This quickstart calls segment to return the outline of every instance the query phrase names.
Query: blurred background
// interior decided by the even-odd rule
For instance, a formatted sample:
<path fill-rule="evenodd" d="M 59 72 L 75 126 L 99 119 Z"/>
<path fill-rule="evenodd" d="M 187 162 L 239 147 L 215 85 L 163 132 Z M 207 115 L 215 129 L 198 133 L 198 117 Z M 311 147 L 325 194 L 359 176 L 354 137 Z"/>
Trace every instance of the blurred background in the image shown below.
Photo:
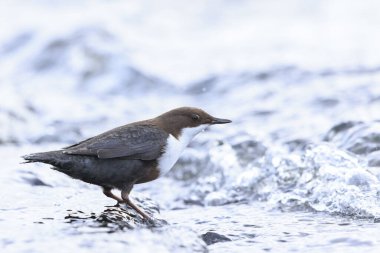
<path fill-rule="evenodd" d="M 162 242 L 160 233 L 135 232 L 134 237 L 142 236 L 155 244 L 130 244 L 130 250 L 150 249 L 158 244 L 165 250 L 179 250 L 184 245 L 192 251 L 244 251 L 251 247 L 252 239 L 245 230 L 239 230 L 223 219 L 214 224 L 214 213 L 238 213 L 237 227 L 251 219 L 251 215 L 267 217 L 267 209 L 283 212 L 275 223 L 280 224 L 300 210 L 302 218 L 294 221 L 294 234 L 309 226 L 307 241 L 296 236 L 284 247 L 279 230 L 255 231 L 261 250 L 269 248 L 280 252 L 292 249 L 305 250 L 313 246 L 317 250 L 336 249 L 336 241 L 346 251 L 363 247 L 369 252 L 379 250 L 379 230 L 372 224 L 380 220 L 380 125 L 379 121 L 380 101 L 380 18 L 378 1 L 310 0 L 229 0 L 191 1 L 53 0 L 0 0 L 0 157 L 4 162 L 1 191 L 5 192 L 0 224 L 14 232 L 3 238 L 3 248 L 15 252 L 30 249 L 43 251 L 45 244 L 34 232 L 36 226 L 27 227 L 21 236 L 18 232 L 26 223 L 7 223 L 8 217 L 19 216 L 19 208 L 24 209 L 21 220 L 32 223 L 48 213 L 55 212 L 55 226 L 68 232 L 66 238 L 77 252 L 95 247 L 106 249 L 110 239 L 117 246 L 121 237 L 106 237 L 81 249 L 89 234 L 84 233 L 73 242 L 70 228 L 61 224 L 67 206 L 77 207 L 91 195 L 97 200 L 87 204 L 86 211 L 91 212 L 108 204 L 97 188 L 75 181 L 39 165 L 20 165 L 20 156 L 27 153 L 59 148 L 131 121 L 153 117 L 173 108 L 183 106 L 201 107 L 212 115 L 233 120 L 233 124 L 213 128 L 197 137 L 184 154 L 168 177 L 156 183 L 139 186 L 137 190 L 157 201 L 169 220 L 181 224 L 188 222 L 189 215 L 201 222 L 197 225 L 190 223 L 189 241 L 168 240 L 177 230 L 163 232 L 166 242 Z M 337 227 L 325 229 L 334 233 L 320 235 L 316 227 L 301 222 L 316 213 L 328 214 L 321 221 L 333 217 L 363 219 L 365 230 L 353 229 L 351 235 L 341 230 L 339 224 L 346 223 L 356 228 L 356 221 L 330 221 Z M 224 232 L 233 242 L 207 247 L 194 238 L 211 229 Z M 201 212 L 193 212 L 194 207 L 201 207 Z M 57 195 L 64 199 L 63 203 L 55 199 Z M 263 227 L 272 221 L 264 219 Z M 39 208 L 32 204 L 40 200 Z M 256 208 L 265 205 L 264 212 Z M 9 193 L 9 185 L 16 189 Z M 367 240 L 360 237 L 365 232 Z"/>
<path fill-rule="evenodd" d="M 351 79 L 364 79 L 356 82 L 373 82 L 365 89 L 376 89 L 376 80 L 380 60 L 376 53 L 380 40 L 378 33 L 380 25 L 376 1 L 304 1 L 290 0 L 280 3 L 276 1 L 60 1 L 4 1 L 0 2 L 0 15 L 2 26 L 0 34 L 0 66 L 1 122 L 4 127 L 0 136 L 1 142 L 10 143 L 63 140 L 67 138 L 78 138 L 76 128 L 89 129 L 79 125 L 103 122 L 95 127 L 98 131 L 111 121 L 110 125 L 121 124 L 140 118 L 145 118 L 184 104 L 204 107 L 215 114 L 223 107 L 222 114 L 239 120 L 240 113 L 235 110 L 237 103 L 246 114 L 258 110 L 271 110 L 286 109 L 277 98 L 258 99 L 259 92 L 286 93 L 279 96 L 301 96 L 305 100 L 307 95 L 336 99 L 341 94 L 339 86 L 345 90 L 353 85 Z M 365 100 L 364 96 L 377 94 L 361 94 L 353 91 L 355 102 Z M 291 94 L 283 89 L 283 85 L 296 86 L 297 94 Z M 63 128 L 66 136 L 54 136 Z M 199 96 L 213 96 L 203 101 Z M 237 93 L 232 102 L 230 93 Z M 265 87 L 275 82 L 273 89 Z"/>

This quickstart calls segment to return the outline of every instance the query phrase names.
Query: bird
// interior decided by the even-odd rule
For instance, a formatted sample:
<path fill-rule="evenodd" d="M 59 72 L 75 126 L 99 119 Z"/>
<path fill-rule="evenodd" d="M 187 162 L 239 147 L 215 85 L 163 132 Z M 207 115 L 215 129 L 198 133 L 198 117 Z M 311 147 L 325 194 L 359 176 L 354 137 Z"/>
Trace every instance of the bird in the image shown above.
<path fill-rule="evenodd" d="M 153 221 L 151 217 L 135 204 L 131 200 L 129 195 L 134 185 L 152 181 L 166 174 L 173 166 L 179 158 L 182 152 L 196 135 L 211 125 L 231 123 L 231 120 L 213 117 L 201 109 L 193 107 L 180 107 L 164 113 L 154 118 L 130 123 L 113 129 L 58 150 L 30 154 L 22 157 L 26 163 L 38 162 L 53 165 L 52 169 L 63 173 L 73 178 L 102 187 L 104 195 L 117 201 L 117 206 L 120 202 L 127 204 L 146 220 Z M 111 190 L 116 189 L 121 190 L 121 196 L 116 196 Z"/>

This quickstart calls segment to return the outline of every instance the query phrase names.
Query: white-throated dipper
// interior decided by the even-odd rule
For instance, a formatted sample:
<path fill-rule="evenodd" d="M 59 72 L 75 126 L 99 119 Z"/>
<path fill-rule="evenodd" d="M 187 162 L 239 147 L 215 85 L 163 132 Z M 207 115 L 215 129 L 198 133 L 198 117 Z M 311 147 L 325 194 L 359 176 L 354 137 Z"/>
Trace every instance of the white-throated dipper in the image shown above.
<path fill-rule="evenodd" d="M 173 166 L 182 152 L 192 139 L 196 135 L 210 125 L 230 123 L 231 120 L 216 118 L 200 109 L 189 107 L 182 107 L 167 112 L 155 118 L 132 123 L 118 127 L 60 150 L 27 155 L 23 157 L 27 162 L 40 162 L 54 165 L 53 169 L 85 182 L 101 186 L 105 195 L 121 203 L 126 203 L 147 220 L 151 220 L 149 216 L 132 202 L 129 197 L 130 192 L 135 184 L 144 183 L 154 180 L 168 172 Z M 114 188 L 121 190 L 121 199 L 110 191 Z"/>

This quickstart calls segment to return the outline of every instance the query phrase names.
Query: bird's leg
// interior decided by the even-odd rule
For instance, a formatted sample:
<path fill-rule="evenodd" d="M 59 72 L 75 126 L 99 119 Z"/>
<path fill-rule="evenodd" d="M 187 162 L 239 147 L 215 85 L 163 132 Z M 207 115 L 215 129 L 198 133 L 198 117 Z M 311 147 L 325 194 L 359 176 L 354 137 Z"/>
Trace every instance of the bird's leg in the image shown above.
<path fill-rule="evenodd" d="M 149 221 L 153 221 L 153 219 L 141 209 L 132 202 L 129 197 L 129 194 L 132 189 L 132 187 L 130 187 L 123 189 L 121 192 L 121 196 L 124 202 L 131 207 L 145 219 Z"/>
<path fill-rule="evenodd" d="M 117 196 L 112 193 L 111 188 L 105 187 L 103 187 L 103 193 L 108 197 L 113 199 L 117 201 L 117 207 L 119 204 L 120 203 L 124 202 L 124 200 Z"/>

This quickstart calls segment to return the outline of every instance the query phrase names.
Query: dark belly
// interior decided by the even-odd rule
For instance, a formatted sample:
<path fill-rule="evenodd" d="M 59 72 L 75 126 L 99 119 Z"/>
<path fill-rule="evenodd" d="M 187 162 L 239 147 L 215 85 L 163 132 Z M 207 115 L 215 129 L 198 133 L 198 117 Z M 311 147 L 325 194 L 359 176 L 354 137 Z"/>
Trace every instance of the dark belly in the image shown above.
<path fill-rule="evenodd" d="M 151 181 L 157 178 L 159 174 L 155 168 L 157 163 L 156 160 L 151 161 L 133 160 L 129 160 L 121 158 L 104 159 L 100 159 L 96 157 L 89 156 L 73 155 L 60 154 L 60 157 L 56 161 L 54 165 L 58 171 L 62 172 L 74 178 L 79 179 L 85 182 L 106 187 L 122 189 L 136 183 L 142 183 Z"/>

